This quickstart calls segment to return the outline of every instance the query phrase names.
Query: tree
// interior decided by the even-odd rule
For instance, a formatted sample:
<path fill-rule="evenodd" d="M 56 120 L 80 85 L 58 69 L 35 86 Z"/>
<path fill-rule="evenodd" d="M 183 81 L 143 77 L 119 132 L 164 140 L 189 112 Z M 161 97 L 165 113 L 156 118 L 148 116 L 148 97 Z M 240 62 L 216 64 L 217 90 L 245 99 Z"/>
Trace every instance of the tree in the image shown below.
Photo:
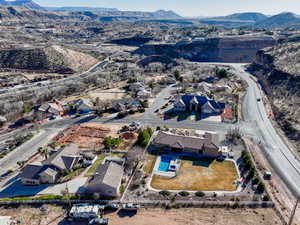
<path fill-rule="evenodd" d="M 174 76 L 177 81 L 179 81 L 179 80 L 181 76 L 180 77 L 180 72 L 177 70 L 174 71 Z"/>
<path fill-rule="evenodd" d="M 223 69 L 218 69 L 217 67 L 216 72 L 216 76 L 221 79 L 224 78 L 228 78 L 229 74 L 227 70 Z"/>
<path fill-rule="evenodd" d="M 141 146 L 142 147 L 146 147 L 148 144 L 153 133 L 153 130 L 149 127 L 145 129 L 140 131 L 138 137 L 138 139 L 137 144 Z"/>
<path fill-rule="evenodd" d="M 257 186 L 257 191 L 261 193 L 263 193 L 265 190 L 265 184 L 264 186 L 263 182 L 259 182 L 259 184 Z"/>
<path fill-rule="evenodd" d="M 109 137 L 105 137 L 103 143 L 105 147 L 105 148 L 110 149 L 118 147 L 122 142 L 122 139 L 120 138 L 114 138 L 110 136 Z"/>
<path fill-rule="evenodd" d="M 39 153 L 45 157 L 46 160 L 48 158 L 48 154 L 49 152 L 48 148 L 44 148 L 40 147 L 38 150 Z"/>

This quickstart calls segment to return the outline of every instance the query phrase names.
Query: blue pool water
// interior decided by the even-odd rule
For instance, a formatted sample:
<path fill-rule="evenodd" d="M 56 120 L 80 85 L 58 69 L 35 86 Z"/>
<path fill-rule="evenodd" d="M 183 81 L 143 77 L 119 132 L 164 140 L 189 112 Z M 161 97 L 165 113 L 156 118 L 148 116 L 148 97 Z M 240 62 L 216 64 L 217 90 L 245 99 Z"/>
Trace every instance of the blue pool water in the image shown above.
<path fill-rule="evenodd" d="M 161 159 L 160 164 L 158 170 L 163 172 L 167 172 L 169 171 L 169 167 L 170 161 L 174 159 L 173 157 L 167 156 L 161 156 Z"/>

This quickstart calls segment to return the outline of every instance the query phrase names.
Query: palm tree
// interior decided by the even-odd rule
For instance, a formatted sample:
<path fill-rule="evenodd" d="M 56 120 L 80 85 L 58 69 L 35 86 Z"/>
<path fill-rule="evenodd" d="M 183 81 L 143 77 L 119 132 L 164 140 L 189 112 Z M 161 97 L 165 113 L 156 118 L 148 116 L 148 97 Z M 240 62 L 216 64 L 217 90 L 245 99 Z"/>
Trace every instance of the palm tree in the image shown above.
<path fill-rule="evenodd" d="M 38 151 L 42 156 L 43 154 L 46 160 L 48 157 L 48 152 L 49 152 L 48 148 L 44 148 L 40 147 L 38 150 Z"/>

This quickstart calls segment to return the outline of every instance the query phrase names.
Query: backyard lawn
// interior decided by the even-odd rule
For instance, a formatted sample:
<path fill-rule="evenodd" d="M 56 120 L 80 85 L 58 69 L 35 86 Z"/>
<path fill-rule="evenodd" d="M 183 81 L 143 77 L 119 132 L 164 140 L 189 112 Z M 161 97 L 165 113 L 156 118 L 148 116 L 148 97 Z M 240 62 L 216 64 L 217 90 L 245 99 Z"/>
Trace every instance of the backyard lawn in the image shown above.
<path fill-rule="evenodd" d="M 151 186 L 156 189 L 163 190 L 176 190 L 199 191 L 235 191 L 237 186 L 233 183 L 238 178 L 238 174 L 235 166 L 233 162 L 229 161 L 217 162 L 219 161 L 199 160 L 195 161 L 185 160 L 181 160 L 181 167 L 177 174 L 175 178 L 170 179 L 157 176 L 153 176 L 151 183 Z"/>

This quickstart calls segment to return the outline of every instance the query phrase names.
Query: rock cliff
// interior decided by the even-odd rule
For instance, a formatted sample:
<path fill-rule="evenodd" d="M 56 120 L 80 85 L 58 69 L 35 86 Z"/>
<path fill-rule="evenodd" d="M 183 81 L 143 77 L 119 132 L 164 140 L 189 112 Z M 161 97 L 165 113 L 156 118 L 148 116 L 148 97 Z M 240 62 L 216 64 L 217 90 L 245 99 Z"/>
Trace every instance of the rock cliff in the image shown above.
<path fill-rule="evenodd" d="M 249 70 L 253 72 L 260 80 L 272 103 L 274 113 L 275 117 L 282 129 L 290 139 L 294 141 L 300 147 L 300 42 L 295 42 L 293 43 L 286 43 L 258 51 L 254 62 L 250 65 Z"/>
<path fill-rule="evenodd" d="M 276 41 L 270 37 L 256 37 L 238 36 L 236 37 L 211 38 L 192 41 L 188 41 L 180 43 L 174 45 L 168 44 L 153 44 L 145 45 L 136 50 L 135 53 L 138 54 L 150 56 L 151 55 L 163 55 L 168 56 L 172 58 L 183 58 L 194 61 L 215 62 L 251 62 L 255 58 L 256 52 L 260 49 L 271 46 L 275 45 Z"/>

